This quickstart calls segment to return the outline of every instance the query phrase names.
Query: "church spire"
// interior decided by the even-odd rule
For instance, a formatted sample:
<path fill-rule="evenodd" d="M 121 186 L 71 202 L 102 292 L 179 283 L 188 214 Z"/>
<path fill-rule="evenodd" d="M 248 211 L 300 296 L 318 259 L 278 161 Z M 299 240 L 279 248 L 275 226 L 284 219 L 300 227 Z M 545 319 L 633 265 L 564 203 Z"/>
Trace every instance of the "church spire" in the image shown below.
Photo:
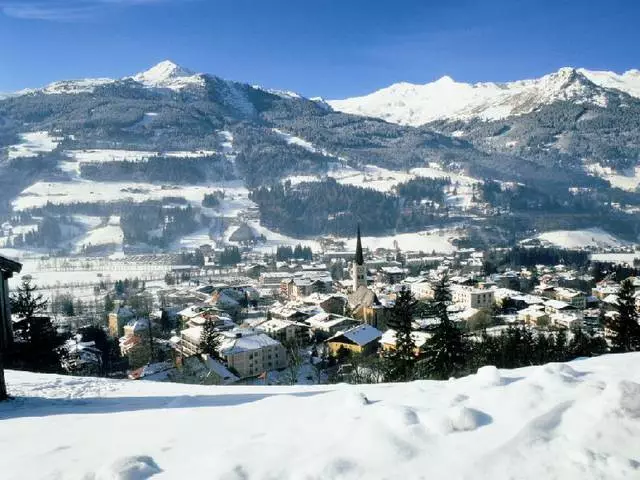
<path fill-rule="evenodd" d="M 357 242 L 356 246 L 355 263 L 358 265 L 364 265 L 364 260 L 362 247 L 361 240 L 360 227 L 358 223 L 357 232 Z"/>

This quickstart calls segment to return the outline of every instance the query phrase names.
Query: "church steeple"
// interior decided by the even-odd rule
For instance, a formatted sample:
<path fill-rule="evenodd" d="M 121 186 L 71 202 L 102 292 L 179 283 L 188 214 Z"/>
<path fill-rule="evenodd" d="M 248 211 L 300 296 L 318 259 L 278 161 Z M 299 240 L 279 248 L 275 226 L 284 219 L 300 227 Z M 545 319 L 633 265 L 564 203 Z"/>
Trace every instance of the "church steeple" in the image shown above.
<path fill-rule="evenodd" d="M 366 269 L 363 252 L 362 246 L 360 228 L 358 224 L 357 233 L 357 237 L 356 252 L 354 261 L 352 267 L 352 278 L 353 284 L 352 288 L 354 292 L 358 290 L 359 287 L 363 286 L 367 287 Z"/>
<path fill-rule="evenodd" d="M 355 258 L 355 263 L 358 265 L 364 265 L 363 248 L 362 250 L 361 238 L 360 227 L 358 224 L 357 231 L 357 240 Z"/>

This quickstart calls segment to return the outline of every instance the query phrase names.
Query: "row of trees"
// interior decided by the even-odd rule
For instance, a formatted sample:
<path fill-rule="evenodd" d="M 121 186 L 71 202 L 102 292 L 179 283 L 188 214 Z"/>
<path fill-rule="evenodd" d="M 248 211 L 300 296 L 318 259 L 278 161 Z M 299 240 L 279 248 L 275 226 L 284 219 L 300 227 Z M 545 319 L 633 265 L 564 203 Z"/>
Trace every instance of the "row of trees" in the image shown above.
<path fill-rule="evenodd" d="M 299 259 L 311 261 L 313 260 L 313 253 L 311 248 L 307 246 L 303 246 L 299 244 L 293 248 L 290 246 L 278 246 L 276 252 L 276 261 L 286 261 L 294 259 Z"/>

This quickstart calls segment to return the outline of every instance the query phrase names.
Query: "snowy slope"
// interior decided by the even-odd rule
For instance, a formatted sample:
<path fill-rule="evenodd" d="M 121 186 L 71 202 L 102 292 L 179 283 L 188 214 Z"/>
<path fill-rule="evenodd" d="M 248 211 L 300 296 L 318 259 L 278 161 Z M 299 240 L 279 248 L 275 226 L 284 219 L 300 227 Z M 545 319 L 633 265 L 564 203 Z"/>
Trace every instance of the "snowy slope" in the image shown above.
<path fill-rule="evenodd" d="M 594 83 L 602 87 L 620 90 L 636 98 L 640 98 L 640 71 L 636 69 L 629 70 L 621 74 L 609 71 L 592 71 L 585 69 L 578 69 L 578 72 L 582 74 Z"/>
<path fill-rule="evenodd" d="M 527 113 L 542 105 L 564 100 L 591 103 L 604 106 L 606 101 L 602 87 L 615 89 L 640 97 L 640 72 L 632 70 L 621 75 L 610 72 L 594 72 L 583 69 L 563 68 L 558 71 L 536 79 L 502 83 L 493 82 L 472 84 L 457 82 L 450 77 L 445 76 L 434 82 L 421 85 L 406 83 L 398 83 L 365 96 L 329 101 L 334 109 L 347 113 L 376 117 L 395 123 L 415 126 L 442 119 L 465 119 L 478 118 L 486 120 L 498 120 L 509 116 Z"/>
<path fill-rule="evenodd" d="M 146 478 L 287 479 L 541 479 L 550 480 L 631 479 L 640 477 L 640 352 L 508 371 L 485 367 L 475 375 L 446 382 L 423 381 L 391 385 L 267 387 L 215 387 L 68 377 L 9 371 L 7 377 L 10 393 L 17 399 L 0 405 L 0 443 L 3 447 L 0 464 L 3 480 L 52 478 L 61 479 L 142 479 Z"/>
<path fill-rule="evenodd" d="M 98 87 L 115 83 L 119 81 L 133 80 L 149 88 L 162 88 L 176 91 L 191 87 L 202 87 L 205 83 L 204 76 L 181 67 L 173 62 L 166 60 L 147 70 L 134 75 L 120 79 L 104 78 L 91 78 L 60 81 L 52 83 L 42 88 L 31 88 L 22 90 L 12 95 L 24 95 L 37 93 L 52 94 L 68 94 L 91 93 Z"/>
<path fill-rule="evenodd" d="M 581 248 L 615 248 L 627 246 L 628 243 L 599 228 L 593 228 L 582 230 L 563 230 L 546 232 L 537 236 L 537 238 L 545 242 L 558 247 L 570 249 Z"/>

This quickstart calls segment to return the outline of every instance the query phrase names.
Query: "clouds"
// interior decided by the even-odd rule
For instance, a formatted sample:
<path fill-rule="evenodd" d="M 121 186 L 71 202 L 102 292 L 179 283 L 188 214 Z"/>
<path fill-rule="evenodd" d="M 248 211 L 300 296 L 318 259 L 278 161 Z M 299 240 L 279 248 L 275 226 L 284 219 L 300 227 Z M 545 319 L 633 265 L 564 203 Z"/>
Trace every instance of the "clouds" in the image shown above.
<path fill-rule="evenodd" d="M 183 3 L 190 0 L 0 0 L 0 11 L 4 16 L 26 20 L 34 20 L 68 22 L 87 20 L 94 18 L 115 8 L 146 5 L 179 3 Z"/>

